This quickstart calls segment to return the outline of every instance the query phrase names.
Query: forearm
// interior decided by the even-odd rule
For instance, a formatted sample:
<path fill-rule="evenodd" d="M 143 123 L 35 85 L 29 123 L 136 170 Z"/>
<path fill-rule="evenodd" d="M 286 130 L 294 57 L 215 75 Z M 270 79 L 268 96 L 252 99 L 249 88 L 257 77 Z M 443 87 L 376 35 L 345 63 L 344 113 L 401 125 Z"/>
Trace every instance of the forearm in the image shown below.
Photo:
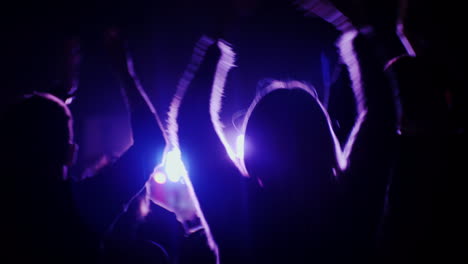
<path fill-rule="evenodd" d="M 378 140 L 372 144 L 376 147 L 383 147 L 381 140 L 391 135 L 396 132 L 396 125 L 395 99 L 389 77 L 384 71 L 384 66 L 388 57 L 386 48 L 372 32 L 352 30 L 344 33 L 337 43 L 342 61 L 347 67 L 355 100 L 356 112 L 356 116 L 354 124 L 343 147 L 342 151 L 337 150 L 337 159 L 339 167 L 342 171 L 347 169 L 349 162 L 352 158 L 356 142 L 361 141 L 358 145 L 363 145 L 362 140 L 369 141 Z"/>
<path fill-rule="evenodd" d="M 134 145 L 146 146 L 150 148 L 160 147 L 160 145 L 165 145 L 165 136 L 162 130 L 162 126 L 155 109 L 146 93 L 140 83 L 135 71 L 132 58 L 127 50 L 127 44 L 118 29 L 109 29 L 105 35 L 105 40 L 110 57 L 110 62 L 115 73 L 121 84 L 122 93 L 126 103 L 130 116 Z"/>
<path fill-rule="evenodd" d="M 392 86 L 392 80 L 390 74 L 384 71 L 384 67 L 392 55 L 390 55 L 391 47 L 385 43 L 385 38 L 380 35 L 387 35 L 383 32 L 371 33 L 365 34 L 359 34 L 356 38 L 354 42 L 355 51 L 358 58 L 363 78 L 362 79 L 363 91 L 365 95 L 365 103 L 368 110 L 366 122 L 370 123 L 380 129 L 384 133 L 396 133 L 397 128 L 396 111 L 397 100 L 396 93 L 396 87 Z"/>
<path fill-rule="evenodd" d="M 122 93 L 125 99 L 129 114 L 132 132 L 133 146 L 142 150 L 142 155 L 147 152 L 151 152 L 162 151 L 166 144 L 166 142 L 161 123 L 154 108 L 147 95 L 140 84 L 138 79 L 135 74 L 130 71 L 129 72 L 120 74 L 119 78 L 121 82 Z M 156 156 L 152 157 L 155 159 Z"/>
<path fill-rule="evenodd" d="M 181 102 L 180 107 L 178 111 L 177 122 L 179 128 L 178 135 L 182 155 L 186 155 L 188 150 L 191 154 L 196 153 L 205 153 L 218 152 L 218 148 L 221 143 L 215 132 L 212 121 L 210 111 L 210 100 L 217 67 L 221 55 L 218 48 L 215 44 L 211 44 L 207 48 L 206 52 L 200 60 L 200 65 L 194 74 L 193 78 L 188 85 L 186 92 L 180 100 Z"/>
<path fill-rule="evenodd" d="M 201 64 L 194 77 L 190 83 L 188 87 L 187 92 L 185 96 L 184 101 L 190 101 L 190 103 L 195 100 L 202 100 L 207 103 L 203 106 L 209 107 L 209 102 L 213 85 L 215 79 L 215 75 L 218 63 L 221 56 L 221 52 L 215 42 L 213 43 L 208 43 L 209 46 L 205 48 L 206 52 L 202 59 Z"/>

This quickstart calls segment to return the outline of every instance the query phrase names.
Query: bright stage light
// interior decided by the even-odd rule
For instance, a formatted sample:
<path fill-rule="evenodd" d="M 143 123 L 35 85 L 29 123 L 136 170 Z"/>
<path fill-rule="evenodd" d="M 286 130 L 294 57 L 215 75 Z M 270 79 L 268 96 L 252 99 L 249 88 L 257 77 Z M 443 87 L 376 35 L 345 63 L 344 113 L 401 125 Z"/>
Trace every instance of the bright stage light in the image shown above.
<path fill-rule="evenodd" d="M 160 184 L 162 184 L 166 183 L 167 179 L 166 175 L 164 173 L 160 172 L 156 172 L 153 176 L 154 181 Z"/>
<path fill-rule="evenodd" d="M 166 154 L 166 160 L 164 166 L 165 171 L 170 181 L 175 182 L 179 182 L 182 178 L 183 176 L 187 174 L 185 167 L 181 159 L 181 155 L 180 150 L 176 149 L 173 149 Z"/>

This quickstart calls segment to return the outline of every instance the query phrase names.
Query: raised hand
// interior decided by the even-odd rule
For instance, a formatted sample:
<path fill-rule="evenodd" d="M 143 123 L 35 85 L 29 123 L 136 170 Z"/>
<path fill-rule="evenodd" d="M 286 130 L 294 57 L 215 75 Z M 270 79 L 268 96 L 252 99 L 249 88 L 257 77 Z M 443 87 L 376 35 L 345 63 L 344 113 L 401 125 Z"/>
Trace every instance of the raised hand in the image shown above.
<path fill-rule="evenodd" d="M 295 3 L 309 15 L 314 15 L 320 17 L 331 24 L 335 26 L 337 30 L 344 32 L 344 31 L 353 30 L 354 26 L 350 19 L 341 11 L 329 0 L 299 0 Z"/>
<path fill-rule="evenodd" d="M 402 4 L 392 0 L 377 1 L 363 0 L 299 0 L 295 2 L 309 14 L 312 14 L 320 17 L 333 25 L 340 31 L 345 31 L 354 28 L 360 28 L 368 26 L 383 28 L 390 28 L 394 30 L 396 25 L 398 6 Z"/>
<path fill-rule="evenodd" d="M 104 42 L 110 57 L 113 69 L 120 75 L 130 75 L 131 77 L 135 77 L 135 72 L 133 66 L 133 61 L 127 51 L 127 44 L 119 29 L 114 27 L 107 30 L 104 34 Z"/>
<path fill-rule="evenodd" d="M 187 184 L 181 181 L 175 182 L 166 181 L 166 179 L 160 177 L 166 177 L 163 172 L 156 169 L 154 175 L 146 184 L 146 191 L 148 196 L 151 201 L 167 210 L 176 214 L 178 221 L 183 224 L 197 217 L 197 211 L 195 205 L 192 200 Z"/>
<path fill-rule="evenodd" d="M 79 76 L 79 71 L 81 60 L 80 40 L 77 36 L 72 36 L 72 37 L 65 39 L 62 44 L 63 45 L 62 56 L 58 66 L 59 72 L 58 71 L 59 76 L 50 89 L 50 93 L 63 100 L 67 104 L 71 103 L 76 92 L 78 88 Z"/>

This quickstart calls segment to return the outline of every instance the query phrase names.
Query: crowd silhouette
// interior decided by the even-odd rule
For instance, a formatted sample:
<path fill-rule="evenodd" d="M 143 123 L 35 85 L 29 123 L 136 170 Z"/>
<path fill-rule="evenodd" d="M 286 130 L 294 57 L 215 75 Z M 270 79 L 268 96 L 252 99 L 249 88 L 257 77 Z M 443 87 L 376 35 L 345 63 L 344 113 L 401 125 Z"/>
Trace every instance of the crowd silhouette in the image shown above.
<path fill-rule="evenodd" d="M 218 23 L 199 35 L 186 69 L 180 78 L 166 116 L 158 111 L 154 100 L 148 95 L 139 78 L 139 71 L 146 66 L 134 63 L 125 26 L 104 26 L 96 38 L 106 52 L 104 56 L 120 86 L 130 122 L 132 144 L 113 162 L 103 162 L 83 179 L 73 176 L 79 146 L 74 121 L 73 100 L 80 100 L 79 82 L 82 57 L 86 50 L 78 37 L 66 37 L 61 61 L 53 67 L 61 68 L 61 75 L 45 89 L 26 88 L 27 93 L 7 101 L 1 112 L 1 168 L 4 178 L 5 260 L 9 263 L 37 262 L 52 263 L 417 263 L 439 259 L 445 261 L 463 259 L 463 244 L 466 221 L 463 211 L 463 167 L 466 142 L 466 84 L 458 72 L 457 64 L 443 56 L 442 46 L 417 21 L 411 1 L 384 1 L 379 6 L 371 1 L 309 0 L 287 3 L 302 16 L 313 16 L 333 30 L 337 63 L 329 84 L 319 87 L 296 77 L 304 73 L 262 75 L 270 69 L 260 62 L 242 56 L 236 47 L 241 33 L 235 30 L 236 20 L 220 11 L 214 19 Z M 249 63 L 265 66 L 256 87 L 247 88 L 256 91 L 247 108 L 241 111 L 237 132 L 242 139 L 237 147 L 223 118 L 228 102 L 235 100 L 226 87 L 251 83 L 231 79 L 256 70 Z M 230 1 L 238 9 L 253 10 L 245 1 Z"/>

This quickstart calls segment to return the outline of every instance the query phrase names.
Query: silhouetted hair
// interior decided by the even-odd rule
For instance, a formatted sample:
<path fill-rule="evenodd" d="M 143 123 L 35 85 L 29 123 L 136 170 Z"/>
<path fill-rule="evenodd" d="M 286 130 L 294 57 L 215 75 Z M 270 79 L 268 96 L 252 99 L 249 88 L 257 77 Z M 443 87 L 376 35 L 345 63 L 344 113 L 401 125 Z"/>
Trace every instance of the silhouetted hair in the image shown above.
<path fill-rule="evenodd" d="M 44 94 L 36 93 L 23 97 L 25 98 L 15 105 L 7 112 L 3 122 L 5 135 L 3 139 L 7 144 L 8 155 L 15 162 L 22 163 L 26 166 L 41 164 L 65 164 L 67 157 L 69 148 L 69 144 L 73 139 L 71 114 L 67 106 L 59 99 L 49 94 Z"/>
<path fill-rule="evenodd" d="M 263 182 L 273 180 L 275 185 L 288 182 L 294 182 L 299 185 L 314 182 L 329 183 L 333 180 L 332 171 L 335 165 L 334 147 L 332 137 L 324 111 L 312 93 L 303 89 L 295 88 L 279 89 L 271 91 L 259 100 L 249 117 L 246 127 L 246 140 L 245 163 L 250 175 L 254 177 L 260 177 Z M 278 177 L 282 179 L 268 179 L 271 177 Z M 310 178 L 304 174 L 310 174 Z"/>

